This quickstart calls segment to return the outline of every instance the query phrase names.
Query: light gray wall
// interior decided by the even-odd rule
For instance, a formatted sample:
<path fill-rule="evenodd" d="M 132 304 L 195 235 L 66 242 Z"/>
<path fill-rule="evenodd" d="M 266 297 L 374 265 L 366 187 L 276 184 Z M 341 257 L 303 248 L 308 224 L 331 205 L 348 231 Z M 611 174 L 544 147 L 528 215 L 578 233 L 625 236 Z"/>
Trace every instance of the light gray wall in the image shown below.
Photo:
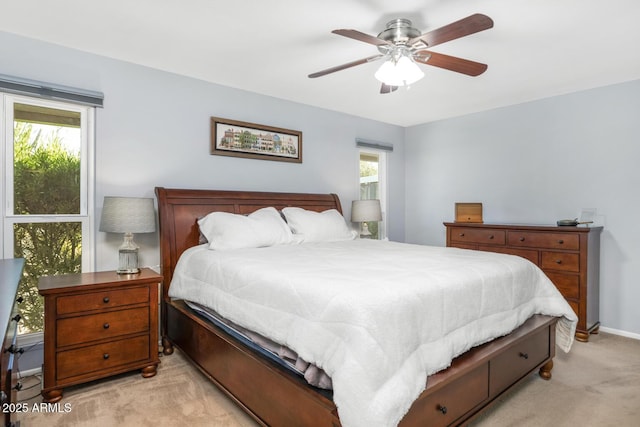
<path fill-rule="evenodd" d="M 4 74 L 103 92 L 105 96 L 104 108 L 96 110 L 96 213 L 99 218 L 104 195 L 154 197 L 154 186 L 240 190 L 334 193 L 339 194 L 347 219 L 350 214 L 351 200 L 359 197 L 358 153 L 355 144 L 356 138 L 392 143 L 395 147 L 389 161 L 390 209 L 388 216 L 390 239 L 402 240 L 404 236 L 404 177 L 403 128 L 217 85 L 190 78 L 106 58 L 6 33 L 0 32 L 0 58 L 7 59 L 0 62 L 0 74 Z M 213 156 L 209 155 L 210 116 L 232 119 L 303 131 L 303 164 Z M 96 232 L 97 270 L 114 269 L 117 265 L 117 248 L 123 237 Z M 158 233 L 135 236 L 140 247 L 142 265 L 156 266 L 159 262 Z"/>
<path fill-rule="evenodd" d="M 604 225 L 601 244 L 601 274 L 600 319 L 604 327 L 629 333 L 640 338 L 640 311 L 637 307 L 640 300 L 640 224 L 634 216 L 640 211 L 640 139 L 640 81 L 620 84 L 408 128 L 405 135 L 406 179 L 406 241 L 434 245 L 445 245 L 445 229 L 441 222 L 454 220 L 454 202 L 483 202 L 484 222 L 554 224 L 557 219 L 575 218 L 582 208 L 596 208 Z"/>

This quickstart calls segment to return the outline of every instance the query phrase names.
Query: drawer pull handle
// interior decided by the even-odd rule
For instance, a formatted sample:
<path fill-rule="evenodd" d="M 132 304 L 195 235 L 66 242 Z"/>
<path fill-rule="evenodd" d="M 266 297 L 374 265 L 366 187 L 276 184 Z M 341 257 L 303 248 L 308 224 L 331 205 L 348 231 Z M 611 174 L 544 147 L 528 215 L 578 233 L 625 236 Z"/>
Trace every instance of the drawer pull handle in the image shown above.
<path fill-rule="evenodd" d="M 109 297 L 105 297 L 104 296 L 103 301 L 105 304 L 110 302 L 110 298 Z"/>
<path fill-rule="evenodd" d="M 13 354 L 22 354 L 24 353 L 24 349 L 21 347 L 17 347 L 17 346 L 13 344 L 4 350 L 5 354 L 7 352 Z"/>
<path fill-rule="evenodd" d="M 103 326 L 104 329 L 109 329 L 110 326 L 109 323 L 105 323 Z"/>
<path fill-rule="evenodd" d="M 463 237 L 466 235 L 464 233 L 460 233 L 459 236 L 459 237 Z"/>
<path fill-rule="evenodd" d="M 494 239 L 494 235 L 490 235 L 489 237 L 490 241 L 492 239 Z"/>
<path fill-rule="evenodd" d="M 447 414 L 447 407 L 439 404 L 437 406 L 437 410 L 443 414 Z"/>
<path fill-rule="evenodd" d="M 564 242 L 561 238 L 559 241 L 558 239 L 558 244 L 563 244 Z"/>
<path fill-rule="evenodd" d="M 524 242 L 525 241 L 525 237 L 520 237 L 519 240 L 520 242 Z"/>
<path fill-rule="evenodd" d="M 528 357 L 528 353 L 525 353 L 521 352 L 520 351 L 519 356 L 525 359 L 528 359 L 529 355 Z"/>
<path fill-rule="evenodd" d="M 103 355 L 103 359 L 105 360 L 109 359 L 109 355 L 110 354 L 106 353 L 104 354 Z"/>
<path fill-rule="evenodd" d="M 556 262 L 554 263 L 558 264 L 562 264 L 562 260 L 560 259 L 558 259 L 554 261 Z"/>

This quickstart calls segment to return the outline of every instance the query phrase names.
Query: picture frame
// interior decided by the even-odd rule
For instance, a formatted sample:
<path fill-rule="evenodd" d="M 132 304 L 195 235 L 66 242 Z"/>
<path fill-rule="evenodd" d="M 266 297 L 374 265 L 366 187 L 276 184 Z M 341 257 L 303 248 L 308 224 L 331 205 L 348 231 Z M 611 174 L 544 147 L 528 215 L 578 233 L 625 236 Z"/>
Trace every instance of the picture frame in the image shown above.
<path fill-rule="evenodd" d="M 302 163 L 302 132 L 288 129 L 240 121 L 215 117 L 211 117 L 211 137 L 210 154 L 216 155 L 287 162 Z"/>

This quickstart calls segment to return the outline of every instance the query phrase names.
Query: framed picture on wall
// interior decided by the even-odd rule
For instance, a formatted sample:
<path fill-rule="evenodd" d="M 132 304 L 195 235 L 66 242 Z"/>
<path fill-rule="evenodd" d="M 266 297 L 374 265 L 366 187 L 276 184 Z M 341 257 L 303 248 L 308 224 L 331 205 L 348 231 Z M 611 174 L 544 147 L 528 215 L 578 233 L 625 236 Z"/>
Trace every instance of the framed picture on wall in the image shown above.
<path fill-rule="evenodd" d="M 298 131 L 263 125 L 215 117 L 211 117 L 211 155 L 217 155 L 268 160 L 302 163 L 302 132 Z"/>

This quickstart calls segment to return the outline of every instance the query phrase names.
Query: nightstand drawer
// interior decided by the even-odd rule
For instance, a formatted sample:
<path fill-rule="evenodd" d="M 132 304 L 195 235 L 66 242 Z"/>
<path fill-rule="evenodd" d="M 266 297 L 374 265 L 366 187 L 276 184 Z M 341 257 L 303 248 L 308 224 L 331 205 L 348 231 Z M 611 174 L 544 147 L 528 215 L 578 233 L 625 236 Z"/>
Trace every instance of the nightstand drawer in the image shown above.
<path fill-rule="evenodd" d="M 460 227 L 452 227 L 450 237 L 451 235 L 451 241 L 456 242 L 475 243 L 497 245 L 504 245 L 506 239 L 504 230 L 496 229 L 479 229 Z"/>
<path fill-rule="evenodd" d="M 149 288 L 146 286 L 120 290 L 105 290 L 100 292 L 84 293 L 80 295 L 68 296 L 62 296 L 57 299 L 57 314 L 61 315 L 96 310 L 141 303 L 145 303 L 149 301 Z"/>
<path fill-rule="evenodd" d="M 490 361 L 490 395 L 494 395 L 498 393 L 506 387 L 521 378 L 549 357 L 550 353 L 549 343 L 550 341 L 549 328 L 543 328 L 533 336 L 515 345 L 494 359 Z"/>
<path fill-rule="evenodd" d="M 540 267 L 543 269 L 560 270 L 564 271 L 579 272 L 580 270 L 579 254 L 575 253 L 554 252 L 548 251 L 541 251 L 541 263 Z"/>
<path fill-rule="evenodd" d="M 61 347 L 109 338 L 124 335 L 148 331 L 149 329 L 149 307 L 142 307 L 140 308 L 116 311 L 85 316 L 58 319 L 56 327 L 57 335 L 57 346 Z"/>
<path fill-rule="evenodd" d="M 149 347 L 149 335 L 147 335 L 91 346 L 78 349 L 61 352 L 57 354 L 57 367 L 56 378 L 58 381 L 80 375 L 89 374 L 93 372 L 111 368 L 121 365 L 125 365 L 140 361 L 150 360 Z"/>
<path fill-rule="evenodd" d="M 579 250 L 579 236 L 571 233 L 548 233 L 519 231 L 508 231 L 508 245 L 515 246 L 554 249 Z"/>

